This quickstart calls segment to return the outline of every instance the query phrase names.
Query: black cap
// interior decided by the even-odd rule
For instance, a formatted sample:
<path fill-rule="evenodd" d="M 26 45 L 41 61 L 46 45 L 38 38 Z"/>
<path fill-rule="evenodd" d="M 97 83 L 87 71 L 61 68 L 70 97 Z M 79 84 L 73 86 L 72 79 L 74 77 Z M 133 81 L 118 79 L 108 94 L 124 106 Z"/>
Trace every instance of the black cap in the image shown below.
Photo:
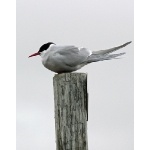
<path fill-rule="evenodd" d="M 43 51 L 48 49 L 49 48 L 51 44 L 56 44 L 52 42 L 48 42 L 48 43 L 42 45 L 39 50 L 38 52 L 43 52 Z"/>

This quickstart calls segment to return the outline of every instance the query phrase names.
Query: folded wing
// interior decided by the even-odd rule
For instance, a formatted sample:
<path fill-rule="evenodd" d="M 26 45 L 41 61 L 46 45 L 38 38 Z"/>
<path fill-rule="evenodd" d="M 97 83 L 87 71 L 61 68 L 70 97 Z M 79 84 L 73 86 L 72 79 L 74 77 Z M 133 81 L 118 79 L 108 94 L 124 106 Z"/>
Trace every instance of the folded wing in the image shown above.
<path fill-rule="evenodd" d="M 69 66 L 73 67 L 78 65 L 85 61 L 90 55 L 91 53 L 92 52 L 85 48 L 80 48 L 73 46 L 60 46 L 62 47 L 58 46 L 60 47 L 55 47 L 55 51 L 53 55 L 53 57 L 63 63 L 64 63 Z"/>

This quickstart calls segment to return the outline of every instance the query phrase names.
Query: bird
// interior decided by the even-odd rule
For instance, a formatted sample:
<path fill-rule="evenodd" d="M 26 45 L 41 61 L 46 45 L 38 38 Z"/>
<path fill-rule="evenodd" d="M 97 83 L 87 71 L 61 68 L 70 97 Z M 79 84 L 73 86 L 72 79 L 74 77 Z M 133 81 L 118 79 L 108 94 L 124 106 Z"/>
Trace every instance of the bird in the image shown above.
<path fill-rule="evenodd" d="M 39 49 L 39 51 L 29 56 L 29 58 L 35 56 L 41 56 L 42 60 L 42 64 L 48 69 L 54 72 L 59 74 L 62 73 L 68 73 L 73 72 L 80 69 L 86 65 L 91 64 L 89 63 L 101 61 L 114 59 L 119 58 L 117 57 L 125 54 L 125 52 L 120 53 L 116 54 L 112 54 L 113 52 L 118 50 L 130 44 L 132 42 L 130 41 L 131 42 L 126 42 L 125 44 L 104 50 L 92 51 L 86 48 L 82 47 L 78 47 L 71 45 L 56 45 L 55 43 L 51 42 L 46 43 L 42 45 Z"/>

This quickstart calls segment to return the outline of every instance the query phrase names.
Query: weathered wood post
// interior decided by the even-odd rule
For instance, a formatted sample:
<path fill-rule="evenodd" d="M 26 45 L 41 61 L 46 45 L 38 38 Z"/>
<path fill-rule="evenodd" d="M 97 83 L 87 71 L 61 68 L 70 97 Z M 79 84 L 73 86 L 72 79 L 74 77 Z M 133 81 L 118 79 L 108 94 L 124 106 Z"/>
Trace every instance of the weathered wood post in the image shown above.
<path fill-rule="evenodd" d="M 88 108 L 88 103 L 87 82 L 87 74 L 83 73 L 62 73 L 64 74 L 59 74 L 55 75 L 53 79 L 54 89 L 55 112 L 55 120 L 56 140 L 56 149 L 59 150 L 88 150 L 87 135 L 87 128 Z"/>

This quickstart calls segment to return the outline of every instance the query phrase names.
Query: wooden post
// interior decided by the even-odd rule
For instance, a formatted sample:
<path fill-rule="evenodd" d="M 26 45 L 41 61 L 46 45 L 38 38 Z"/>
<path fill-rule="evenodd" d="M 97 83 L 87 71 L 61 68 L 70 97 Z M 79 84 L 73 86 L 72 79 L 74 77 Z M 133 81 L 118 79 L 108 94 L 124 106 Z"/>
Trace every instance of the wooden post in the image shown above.
<path fill-rule="evenodd" d="M 87 74 L 83 73 L 62 73 L 64 74 L 59 74 L 55 75 L 53 79 L 54 89 L 55 112 L 55 120 L 56 140 L 56 149 L 59 150 L 88 150 L 87 135 L 87 128 L 88 108 L 88 104 L 87 83 Z"/>

